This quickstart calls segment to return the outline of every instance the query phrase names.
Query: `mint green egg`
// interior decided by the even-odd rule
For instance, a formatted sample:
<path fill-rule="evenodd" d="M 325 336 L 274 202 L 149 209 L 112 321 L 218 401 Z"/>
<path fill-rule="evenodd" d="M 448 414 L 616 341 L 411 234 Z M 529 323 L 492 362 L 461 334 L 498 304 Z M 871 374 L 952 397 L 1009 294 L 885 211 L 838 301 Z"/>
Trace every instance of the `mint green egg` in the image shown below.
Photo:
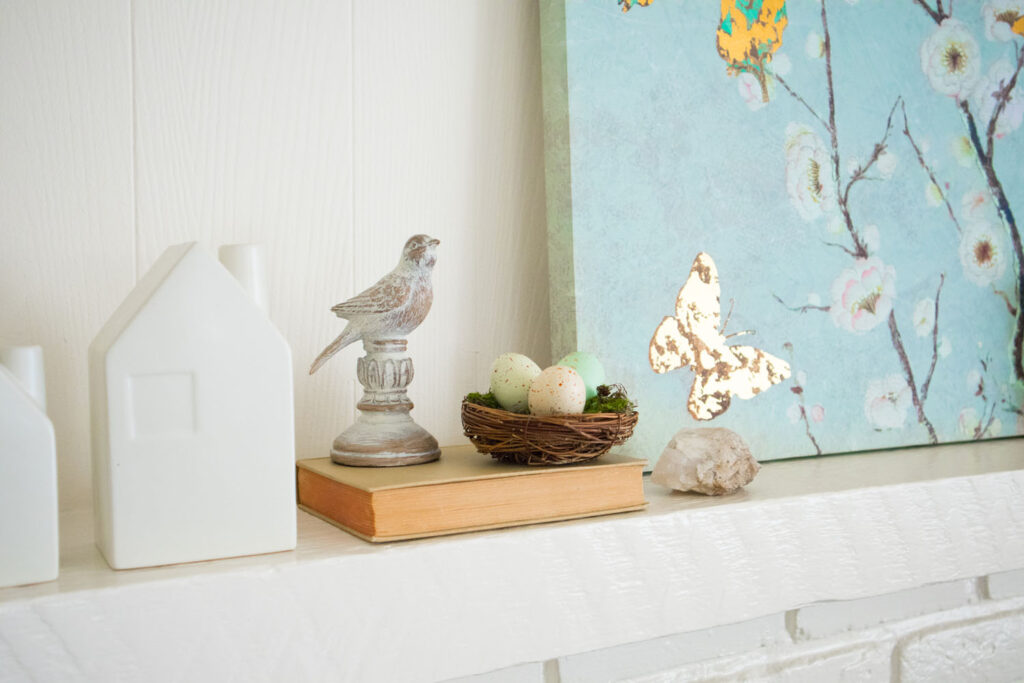
<path fill-rule="evenodd" d="M 587 399 L 596 395 L 597 387 L 606 383 L 605 371 L 601 363 L 594 354 L 582 351 L 575 351 L 563 357 L 556 365 L 571 367 L 582 377 L 586 388 L 586 395 Z"/>

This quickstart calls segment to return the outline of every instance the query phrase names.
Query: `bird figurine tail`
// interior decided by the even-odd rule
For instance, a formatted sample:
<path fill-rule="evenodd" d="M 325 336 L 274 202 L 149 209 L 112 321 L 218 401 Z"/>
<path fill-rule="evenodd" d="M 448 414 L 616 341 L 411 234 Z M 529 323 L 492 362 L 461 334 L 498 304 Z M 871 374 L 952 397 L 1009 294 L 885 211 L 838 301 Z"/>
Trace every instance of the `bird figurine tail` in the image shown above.
<path fill-rule="evenodd" d="M 350 334 L 350 328 L 347 326 L 343 332 L 320 353 L 311 366 L 309 372 L 310 375 L 314 374 L 325 362 L 343 348 L 358 339 L 358 335 Z"/>

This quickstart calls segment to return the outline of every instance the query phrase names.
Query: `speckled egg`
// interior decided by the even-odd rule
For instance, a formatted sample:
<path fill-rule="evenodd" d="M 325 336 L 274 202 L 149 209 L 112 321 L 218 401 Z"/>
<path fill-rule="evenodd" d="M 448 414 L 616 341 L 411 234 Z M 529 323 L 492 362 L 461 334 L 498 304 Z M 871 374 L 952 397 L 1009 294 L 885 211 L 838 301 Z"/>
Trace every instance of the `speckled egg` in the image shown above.
<path fill-rule="evenodd" d="M 490 379 L 490 389 L 496 400 L 505 410 L 523 413 L 527 412 L 529 390 L 534 379 L 541 374 L 541 368 L 532 360 L 523 354 L 515 353 L 505 353 L 497 358 L 492 365 Z"/>
<path fill-rule="evenodd" d="M 561 415 L 582 413 L 586 399 L 586 387 L 582 378 L 573 368 L 558 365 L 549 367 L 539 374 L 530 387 L 529 396 L 529 409 L 533 415 Z"/>
<path fill-rule="evenodd" d="M 583 380 L 586 388 L 586 398 L 588 399 L 596 395 L 597 387 L 606 383 L 606 375 L 602 364 L 594 354 L 582 351 L 575 351 L 565 356 L 559 361 L 558 365 L 570 367 L 576 370 Z"/>

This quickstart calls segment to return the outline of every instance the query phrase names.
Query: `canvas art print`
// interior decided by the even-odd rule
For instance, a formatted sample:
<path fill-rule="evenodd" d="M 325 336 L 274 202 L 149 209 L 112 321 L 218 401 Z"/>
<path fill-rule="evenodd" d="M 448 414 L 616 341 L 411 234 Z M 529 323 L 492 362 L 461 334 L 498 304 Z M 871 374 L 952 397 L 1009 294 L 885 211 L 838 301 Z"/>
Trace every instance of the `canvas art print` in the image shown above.
<path fill-rule="evenodd" d="M 642 416 L 630 448 L 650 459 L 682 427 L 717 426 L 738 431 L 761 460 L 1010 436 L 1023 433 L 1024 257 L 1019 229 L 1024 212 L 1024 1 L 925 0 L 731 0 L 696 2 L 673 0 L 543 0 L 542 28 L 554 356 L 579 348 L 604 359 L 608 376 L 630 388 Z"/>

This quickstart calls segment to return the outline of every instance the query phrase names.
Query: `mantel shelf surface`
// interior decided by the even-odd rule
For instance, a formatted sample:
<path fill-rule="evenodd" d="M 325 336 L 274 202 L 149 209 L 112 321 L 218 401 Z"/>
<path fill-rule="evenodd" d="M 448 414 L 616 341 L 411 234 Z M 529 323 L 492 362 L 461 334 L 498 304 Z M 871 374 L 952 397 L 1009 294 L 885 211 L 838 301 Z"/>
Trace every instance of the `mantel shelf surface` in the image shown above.
<path fill-rule="evenodd" d="M 437 680 L 759 617 L 825 600 L 853 599 L 1024 567 L 1024 438 L 769 463 L 746 490 L 720 498 L 673 492 L 646 483 L 648 510 L 585 520 L 371 546 L 305 513 L 299 514 L 299 544 L 294 551 L 208 562 L 115 572 L 107 567 L 93 545 L 90 512 L 63 515 L 61 573 L 55 582 L 0 590 L 0 663 L 10 654 L 37 677 L 64 677 L 186 679 L 193 674 L 271 680 L 286 675 L 354 680 Z"/>

